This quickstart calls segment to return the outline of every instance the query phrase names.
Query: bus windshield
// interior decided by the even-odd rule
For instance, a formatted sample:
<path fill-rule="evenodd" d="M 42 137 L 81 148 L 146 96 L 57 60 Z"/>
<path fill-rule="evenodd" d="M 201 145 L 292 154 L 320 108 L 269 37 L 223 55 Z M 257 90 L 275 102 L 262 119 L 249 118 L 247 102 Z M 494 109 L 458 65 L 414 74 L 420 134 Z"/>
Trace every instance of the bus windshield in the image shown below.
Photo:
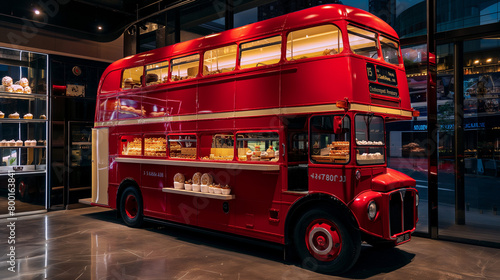
<path fill-rule="evenodd" d="M 389 39 L 383 36 L 380 36 L 380 40 L 382 53 L 384 60 L 389 63 L 397 65 L 399 64 L 399 44 L 395 41 L 391 39 Z"/>
<path fill-rule="evenodd" d="M 374 32 L 349 25 L 348 24 L 347 31 L 348 29 L 349 42 L 351 50 L 354 54 L 356 54 L 371 58 L 378 59 L 378 51 L 379 47 L 381 48 L 382 56 L 385 61 L 390 64 L 399 65 L 399 44 L 397 41 L 388 38 L 384 36 L 378 36 L 378 34 Z M 379 38 L 380 42 L 380 46 L 379 46 L 377 38 Z"/>
<path fill-rule="evenodd" d="M 373 32 L 352 26 L 348 25 L 347 29 L 348 31 L 350 48 L 353 53 L 375 59 L 378 58 L 378 51 L 377 34 Z"/>

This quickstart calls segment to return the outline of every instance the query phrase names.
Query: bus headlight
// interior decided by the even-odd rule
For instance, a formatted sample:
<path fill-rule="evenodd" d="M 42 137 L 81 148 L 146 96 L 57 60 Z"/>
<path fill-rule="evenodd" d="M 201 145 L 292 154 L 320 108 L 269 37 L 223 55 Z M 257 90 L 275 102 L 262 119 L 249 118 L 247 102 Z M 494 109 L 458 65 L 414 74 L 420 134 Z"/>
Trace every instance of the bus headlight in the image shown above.
<path fill-rule="evenodd" d="M 370 220 L 374 220 L 376 216 L 377 212 L 377 205 L 375 201 L 370 201 L 372 202 L 369 202 L 367 210 L 368 217 Z"/>
<path fill-rule="evenodd" d="M 415 199 L 415 206 L 418 207 L 419 203 L 419 196 L 417 192 Z"/>

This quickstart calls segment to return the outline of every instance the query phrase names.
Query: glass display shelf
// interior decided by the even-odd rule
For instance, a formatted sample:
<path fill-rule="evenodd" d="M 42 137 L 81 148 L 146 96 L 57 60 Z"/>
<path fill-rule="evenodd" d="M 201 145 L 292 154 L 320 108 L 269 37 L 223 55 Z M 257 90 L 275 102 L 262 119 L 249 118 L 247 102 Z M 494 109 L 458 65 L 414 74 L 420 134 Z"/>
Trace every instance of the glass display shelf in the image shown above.
<path fill-rule="evenodd" d="M 0 166 L 0 176 L 6 176 L 10 174 L 19 175 L 30 175 L 45 174 L 46 172 L 46 166 L 45 164 L 41 164 L 39 165 L 26 165 L 4 166 Z"/>
<path fill-rule="evenodd" d="M 47 97 L 48 96 L 44 94 L 40 94 L 30 93 L 31 94 L 25 93 L 16 93 L 0 91 L 0 98 L 6 98 L 11 99 L 9 98 L 18 99 L 24 99 L 28 100 L 39 99 L 46 99 Z"/>
<path fill-rule="evenodd" d="M 0 118 L 0 123 L 42 123 L 47 122 L 47 119 L 25 119 L 21 118 L 17 119 L 7 118 Z"/>
<path fill-rule="evenodd" d="M 13 149 L 24 148 L 28 148 L 43 149 L 47 147 L 45 146 L 0 146 L 0 149 Z"/>

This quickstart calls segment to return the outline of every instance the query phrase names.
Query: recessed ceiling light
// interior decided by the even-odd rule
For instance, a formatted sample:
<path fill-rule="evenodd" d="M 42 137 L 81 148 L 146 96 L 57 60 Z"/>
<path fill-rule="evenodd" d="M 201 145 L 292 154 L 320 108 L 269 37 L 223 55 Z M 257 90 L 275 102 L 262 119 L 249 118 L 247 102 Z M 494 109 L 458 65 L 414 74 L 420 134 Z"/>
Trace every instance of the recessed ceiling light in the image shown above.
<path fill-rule="evenodd" d="M 34 12 L 36 15 L 40 15 L 41 14 L 40 10 L 36 9 L 35 8 Z"/>
<path fill-rule="evenodd" d="M 102 30 L 103 28 L 100 24 L 97 28 L 98 30 Z"/>

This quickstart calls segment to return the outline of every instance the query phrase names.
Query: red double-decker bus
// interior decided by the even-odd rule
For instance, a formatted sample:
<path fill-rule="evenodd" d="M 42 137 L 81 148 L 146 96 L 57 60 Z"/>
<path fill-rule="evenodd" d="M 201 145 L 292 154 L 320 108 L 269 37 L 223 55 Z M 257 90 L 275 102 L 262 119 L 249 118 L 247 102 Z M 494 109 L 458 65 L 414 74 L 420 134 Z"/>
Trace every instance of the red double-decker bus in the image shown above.
<path fill-rule="evenodd" d="M 304 264 L 325 273 L 343 273 L 357 261 L 362 243 L 396 245 L 409 241 L 417 221 L 418 194 L 413 179 L 387 167 L 385 122 L 397 119 L 410 119 L 413 115 L 397 34 L 389 25 L 365 11 L 341 5 L 323 5 L 124 58 L 110 65 L 103 74 L 99 87 L 93 136 L 93 189 L 92 204 L 117 209 L 126 225 L 138 228 L 145 219 L 178 223 L 279 243 L 302 259 Z"/>

